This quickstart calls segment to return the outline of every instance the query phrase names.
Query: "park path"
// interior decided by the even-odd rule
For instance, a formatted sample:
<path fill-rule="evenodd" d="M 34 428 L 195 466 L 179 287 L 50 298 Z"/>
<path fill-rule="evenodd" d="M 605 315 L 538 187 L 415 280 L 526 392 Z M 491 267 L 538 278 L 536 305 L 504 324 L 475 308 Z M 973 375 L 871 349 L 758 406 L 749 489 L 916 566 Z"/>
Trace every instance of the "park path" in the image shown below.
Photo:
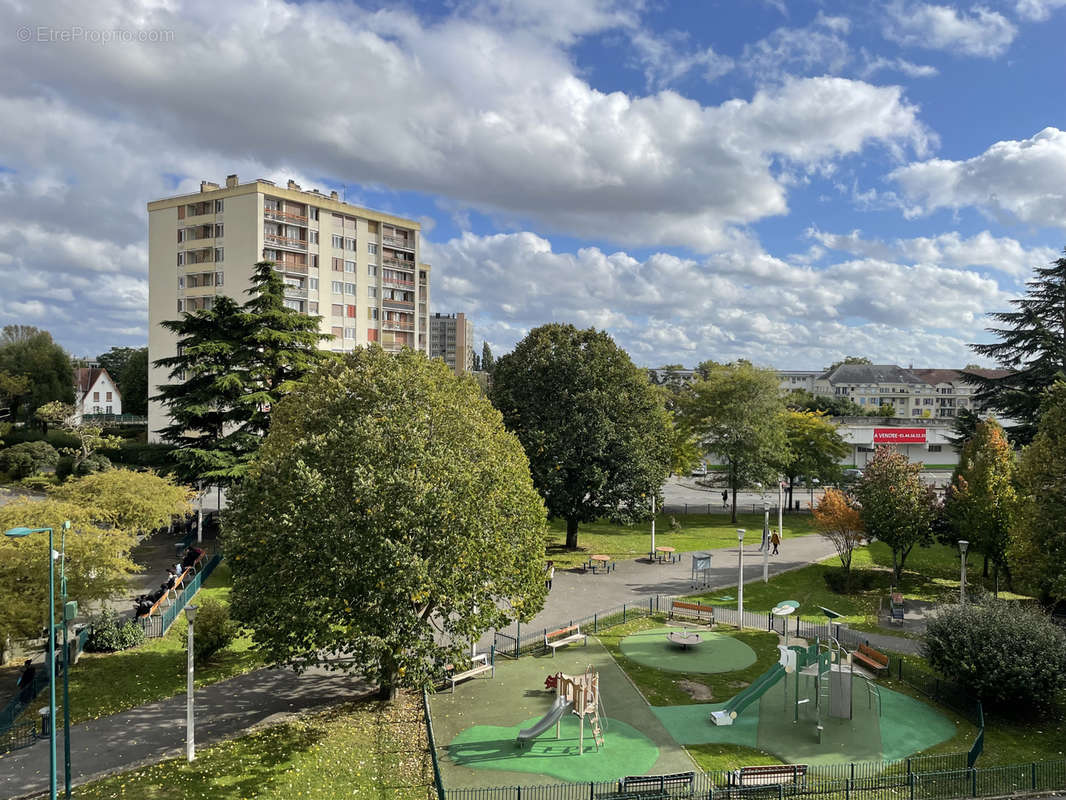
<path fill-rule="evenodd" d="M 286 715 L 322 708 L 364 695 L 373 688 L 358 679 L 339 673 L 315 669 L 298 676 L 288 670 L 264 669 L 195 690 L 197 743 L 205 744 L 232 736 L 258 725 L 282 720 Z M 185 694 L 74 726 L 71 731 L 73 779 L 76 783 L 184 754 Z M 560 627 L 573 619 L 629 603 L 638 603 L 658 594 L 677 595 L 692 593 L 689 553 L 676 564 L 657 564 L 643 560 L 621 561 L 611 573 L 594 575 L 575 570 L 556 570 L 553 588 L 544 608 L 524 630 Z M 44 792 L 48 789 L 48 747 L 43 742 L 0 758 L 0 798 L 20 798 Z M 820 536 L 785 538 L 779 555 L 768 558 L 768 574 L 776 575 L 834 555 L 834 549 Z M 708 591 L 719 590 L 735 596 L 738 562 L 737 547 L 712 549 L 712 571 Z M 867 635 L 872 645 L 900 652 L 917 652 L 917 641 L 873 632 Z M 762 581 L 763 560 L 757 543 L 745 547 L 744 583 Z M 58 745 L 61 772 L 63 746 L 61 730 Z M 490 633 L 482 643 L 485 649 L 493 642 Z"/>

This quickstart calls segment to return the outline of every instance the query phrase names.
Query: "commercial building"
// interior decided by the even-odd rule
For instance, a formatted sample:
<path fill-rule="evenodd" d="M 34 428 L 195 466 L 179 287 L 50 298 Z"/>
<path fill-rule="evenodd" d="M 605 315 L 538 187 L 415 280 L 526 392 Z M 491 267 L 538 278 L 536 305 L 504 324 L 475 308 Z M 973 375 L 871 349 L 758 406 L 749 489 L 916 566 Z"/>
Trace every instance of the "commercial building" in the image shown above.
<path fill-rule="evenodd" d="M 851 452 L 840 462 L 847 466 L 861 468 L 867 464 L 878 447 L 889 446 L 901 452 L 911 462 L 949 466 L 955 465 L 958 461 L 958 454 L 950 442 L 953 432 L 951 420 L 946 418 L 931 418 L 909 419 L 869 417 L 840 417 L 833 420 L 841 437 L 851 446 Z"/>
<path fill-rule="evenodd" d="M 473 324 L 463 313 L 444 314 L 434 313 L 429 319 L 429 354 L 431 358 L 441 358 L 457 374 L 464 374 L 472 372 L 474 367 Z"/>
<path fill-rule="evenodd" d="M 229 175 L 224 186 L 204 180 L 198 193 L 148 202 L 149 280 L 149 362 L 176 354 L 176 338 L 159 323 L 189 312 L 212 307 L 216 296 L 226 294 L 244 303 L 256 261 L 273 260 L 286 285 L 286 307 L 322 317 L 320 331 L 331 336 L 321 346 L 341 353 L 374 341 L 390 352 L 407 347 L 429 353 L 428 310 L 430 295 L 430 266 L 420 262 L 420 223 L 341 202 L 336 192 L 305 191 L 291 179 L 284 188 L 262 178 L 241 185 L 236 175 Z M 162 406 L 149 403 L 149 437 L 167 423 Z M 149 368 L 149 393 L 169 380 L 165 369 Z"/>

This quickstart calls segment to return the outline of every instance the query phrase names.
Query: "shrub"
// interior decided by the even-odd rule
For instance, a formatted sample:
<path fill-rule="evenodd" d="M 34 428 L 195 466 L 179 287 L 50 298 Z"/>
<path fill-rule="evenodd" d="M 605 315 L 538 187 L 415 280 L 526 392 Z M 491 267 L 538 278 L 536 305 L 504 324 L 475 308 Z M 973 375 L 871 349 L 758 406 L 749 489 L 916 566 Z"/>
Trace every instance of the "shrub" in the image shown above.
<path fill-rule="evenodd" d="M 128 440 L 124 440 L 118 449 L 108 451 L 108 456 L 113 463 L 133 468 L 150 468 L 163 475 L 173 469 L 174 462 L 172 456 L 174 449 L 173 445 L 162 444 L 150 444 Z"/>
<path fill-rule="evenodd" d="M 34 441 L 18 445 L 17 447 L 24 448 L 33 454 L 38 466 L 38 470 L 43 467 L 54 467 L 57 463 L 60 457 L 59 452 L 52 445 L 45 441 Z"/>
<path fill-rule="evenodd" d="M 877 572 L 859 570 L 851 571 L 840 568 L 833 568 L 826 571 L 823 575 L 827 587 L 833 592 L 839 594 L 848 594 L 854 592 L 867 591 L 874 586 L 878 578 Z"/>
<path fill-rule="evenodd" d="M 18 445 L 0 451 L 0 472 L 6 473 L 13 479 L 17 480 L 25 478 L 37 472 L 36 461 L 32 452 L 22 449 L 24 445 Z"/>
<path fill-rule="evenodd" d="M 145 634 L 141 626 L 132 620 L 121 617 L 118 613 L 108 607 L 90 619 L 90 630 L 85 649 L 90 652 L 113 652 L 132 648 L 142 643 L 145 639 Z"/>
<path fill-rule="evenodd" d="M 55 485 L 55 480 L 53 476 L 49 475 L 36 474 L 28 476 L 20 481 L 20 485 L 33 491 L 44 492 Z"/>
<path fill-rule="evenodd" d="M 103 455 L 94 453 L 79 465 L 77 471 L 77 476 L 83 476 L 110 469 L 112 465 L 109 459 Z M 56 465 L 55 476 L 60 481 L 64 481 L 74 473 L 74 462 L 72 456 L 62 456 Z"/>
<path fill-rule="evenodd" d="M 199 606 L 194 625 L 194 658 L 197 663 L 203 663 L 211 659 L 215 654 L 229 646 L 240 632 L 240 625 L 230 618 L 229 605 L 213 599 L 205 599 Z"/>
<path fill-rule="evenodd" d="M 1065 685 L 1063 666 L 1066 662 L 1066 634 L 1038 609 L 985 598 L 981 603 L 943 607 L 928 624 L 922 651 L 933 668 L 946 677 L 955 681 L 990 706 L 1018 711 L 1045 708 L 1054 702 L 1056 692 Z"/>

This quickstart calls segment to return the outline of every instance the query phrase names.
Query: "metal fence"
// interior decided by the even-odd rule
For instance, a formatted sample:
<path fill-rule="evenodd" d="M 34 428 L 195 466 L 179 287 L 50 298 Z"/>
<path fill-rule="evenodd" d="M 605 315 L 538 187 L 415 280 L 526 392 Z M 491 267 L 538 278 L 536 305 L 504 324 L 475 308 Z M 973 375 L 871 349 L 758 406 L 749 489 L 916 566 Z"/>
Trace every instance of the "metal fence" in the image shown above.
<path fill-rule="evenodd" d="M 174 601 L 159 614 L 141 618 L 139 621 L 148 638 L 158 638 L 164 636 L 178 616 L 199 590 L 204 582 L 208 579 L 215 568 L 222 560 L 222 555 L 217 553 L 208 560 L 203 569 L 184 585 Z"/>
<path fill-rule="evenodd" d="M 658 597 L 649 597 L 647 600 L 624 604 L 586 616 L 572 618 L 564 627 L 579 625 L 584 633 L 595 634 L 602 630 L 642 617 L 646 617 L 658 613 Z M 547 648 L 544 643 L 546 635 L 556 628 L 530 627 L 523 628 L 519 623 L 513 635 L 494 630 L 494 645 L 497 654 L 510 658 L 516 659 L 523 655 L 546 652 Z"/>
<path fill-rule="evenodd" d="M 437 796 L 437 800 L 445 800 L 445 791 L 437 754 L 432 718 L 427 690 L 423 688 L 422 694 L 423 708 L 427 732 L 428 746 L 430 751 L 434 778 L 434 784 Z"/>
<path fill-rule="evenodd" d="M 884 765 L 846 764 L 833 766 L 833 775 L 816 765 L 807 766 L 806 773 L 773 785 L 743 786 L 739 784 L 739 771 L 695 773 L 692 781 L 679 781 L 675 787 L 669 784 L 645 795 L 650 798 L 717 800 L 743 799 L 825 798 L 835 800 L 954 800 L 958 798 L 998 797 L 1024 793 L 1056 791 L 1066 788 L 1066 759 L 981 768 L 918 769 L 917 767 L 942 766 L 946 757 L 932 756 Z M 444 800 L 594 800 L 634 796 L 624 791 L 620 780 L 598 782 L 479 788 L 457 788 L 443 791 Z"/>
<path fill-rule="evenodd" d="M 673 514 L 688 515 L 731 514 L 732 505 L 724 506 L 720 503 L 682 503 L 664 504 L 658 511 L 663 514 Z M 807 500 L 799 501 L 797 500 L 792 508 L 784 505 L 783 510 L 784 515 L 795 514 L 810 514 L 810 509 Z M 762 502 L 756 503 L 737 503 L 737 513 L 744 513 L 761 514 L 764 509 Z M 772 518 L 778 514 L 778 504 L 774 502 L 767 505 Z"/>

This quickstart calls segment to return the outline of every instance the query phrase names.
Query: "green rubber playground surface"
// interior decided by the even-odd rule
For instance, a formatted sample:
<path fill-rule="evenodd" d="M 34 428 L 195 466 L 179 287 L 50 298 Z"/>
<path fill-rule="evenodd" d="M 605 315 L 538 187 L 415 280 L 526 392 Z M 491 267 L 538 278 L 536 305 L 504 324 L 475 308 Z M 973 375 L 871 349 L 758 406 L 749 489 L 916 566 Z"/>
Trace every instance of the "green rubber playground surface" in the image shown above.
<path fill-rule="evenodd" d="M 608 719 L 605 748 L 596 749 L 587 719 L 584 732 L 584 750 L 579 752 L 579 721 L 575 715 L 563 716 L 560 739 L 555 739 L 555 727 L 520 748 L 515 741 L 519 730 L 533 725 L 540 718 L 532 717 L 514 726 L 504 727 L 478 725 L 464 730 L 447 746 L 447 753 L 454 764 L 477 769 L 498 769 L 552 776 L 564 781 L 612 781 L 623 775 L 639 775 L 650 770 L 658 758 L 659 749 L 652 740 L 628 724 L 615 719 Z"/>
<path fill-rule="evenodd" d="M 725 703 L 652 708 L 656 715 L 675 740 L 683 744 L 734 744 L 766 751 L 786 762 L 811 764 L 871 760 L 899 760 L 951 738 L 956 734 L 955 724 L 931 707 L 915 699 L 882 687 L 880 715 L 874 698 L 868 697 L 865 680 L 853 677 L 853 719 L 839 719 L 821 715 L 823 729 L 819 740 L 814 703 L 814 682 L 812 677 L 799 676 L 799 697 L 813 700 L 801 705 L 797 722 L 795 705 L 796 677 L 794 673 L 771 687 L 758 702 L 747 707 L 730 726 L 715 726 L 710 720 L 710 712 L 725 707 Z"/>
<path fill-rule="evenodd" d="M 624 637 L 619 644 L 622 654 L 640 664 L 662 670 L 676 672 L 704 674 L 733 672 L 747 668 L 757 660 L 756 652 L 745 643 L 731 636 L 702 629 L 697 630 L 702 640 L 699 644 L 683 648 L 667 640 L 667 633 L 676 631 L 693 630 L 679 627 L 663 627 L 641 631 Z"/>

